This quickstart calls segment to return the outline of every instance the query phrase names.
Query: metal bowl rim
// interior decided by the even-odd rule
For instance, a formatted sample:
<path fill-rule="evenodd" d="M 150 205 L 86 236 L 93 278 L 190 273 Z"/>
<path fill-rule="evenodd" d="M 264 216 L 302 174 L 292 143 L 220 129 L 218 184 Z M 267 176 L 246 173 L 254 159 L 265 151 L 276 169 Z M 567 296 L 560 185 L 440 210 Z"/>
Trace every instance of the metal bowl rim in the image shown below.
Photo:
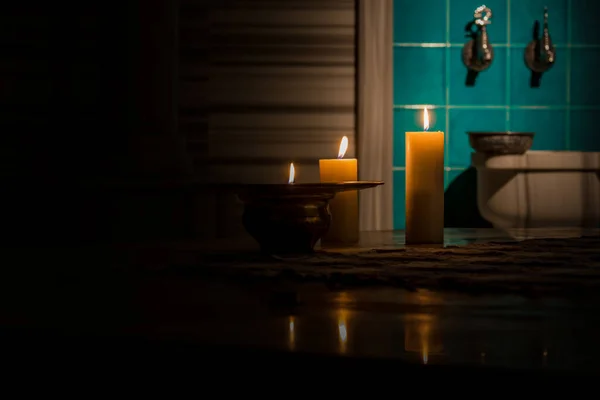
<path fill-rule="evenodd" d="M 353 190 L 360 190 L 374 187 L 385 184 L 383 181 L 345 181 L 341 182 L 304 183 L 260 184 L 262 183 L 251 184 L 238 184 L 230 185 L 235 189 L 248 192 L 274 193 L 291 194 L 298 194 L 302 193 L 307 194 L 334 193 Z"/>
<path fill-rule="evenodd" d="M 507 131 L 467 131 L 466 133 L 470 136 L 526 136 L 531 137 L 535 136 L 535 132 L 527 132 Z"/>

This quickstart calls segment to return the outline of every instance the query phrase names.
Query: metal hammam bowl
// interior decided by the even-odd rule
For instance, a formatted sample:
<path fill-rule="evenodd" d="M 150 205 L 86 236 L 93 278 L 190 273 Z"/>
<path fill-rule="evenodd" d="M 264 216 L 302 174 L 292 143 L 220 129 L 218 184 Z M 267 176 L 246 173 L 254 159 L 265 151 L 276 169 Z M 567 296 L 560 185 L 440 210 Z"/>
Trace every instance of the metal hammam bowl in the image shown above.
<path fill-rule="evenodd" d="M 379 181 L 355 181 L 349 182 L 302 184 L 256 184 L 238 185 L 236 191 L 240 200 L 244 203 L 243 224 L 248 233 L 257 241 L 263 252 L 271 254 L 309 253 L 313 251 L 315 245 L 328 230 L 331 223 L 331 214 L 329 210 L 329 201 L 339 192 L 364 189 L 384 184 Z"/>
<path fill-rule="evenodd" d="M 534 132 L 466 132 L 469 136 L 469 141 L 470 145 L 476 152 L 491 155 L 523 154 L 529 150 L 533 144 Z"/>

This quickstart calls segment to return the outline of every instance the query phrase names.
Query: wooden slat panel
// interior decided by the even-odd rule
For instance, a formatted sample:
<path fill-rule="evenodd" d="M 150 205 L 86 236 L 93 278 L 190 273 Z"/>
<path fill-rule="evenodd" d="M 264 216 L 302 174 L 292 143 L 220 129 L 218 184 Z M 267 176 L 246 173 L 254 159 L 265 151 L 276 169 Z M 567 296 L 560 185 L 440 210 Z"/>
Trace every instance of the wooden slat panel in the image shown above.
<path fill-rule="evenodd" d="M 237 74 L 226 75 L 222 74 L 208 81 L 195 81 L 189 82 L 181 87 L 180 98 L 180 106 L 188 108 L 200 105 L 222 106 L 226 105 L 237 106 L 271 106 L 275 109 L 280 108 L 326 107 L 344 108 L 351 113 L 354 108 L 354 85 L 345 77 L 329 77 L 325 79 L 319 76 L 310 77 L 296 76 L 287 77 L 265 76 L 256 75 L 252 77 L 247 75 Z M 206 94 L 207 90 L 211 94 L 209 99 Z"/>
<path fill-rule="evenodd" d="M 290 161 L 295 163 L 298 183 L 318 181 L 318 158 L 335 157 L 342 135 L 350 138 L 349 156 L 355 156 L 355 0 L 180 0 L 179 31 L 179 132 L 187 137 L 187 151 L 192 156 L 196 177 L 207 182 L 286 183 Z M 214 198 L 205 204 L 220 205 L 213 210 L 217 216 L 206 231 L 228 236 L 241 234 L 241 204 Z"/>
<path fill-rule="evenodd" d="M 281 180 L 276 173 L 266 173 L 277 164 L 286 165 L 291 158 L 316 163 L 318 158 L 336 155 L 340 138 L 345 135 L 350 139 L 349 155 L 354 155 L 355 119 L 355 0 L 225 0 L 209 2 L 205 0 L 182 0 L 180 9 L 179 126 L 188 139 L 188 151 L 193 157 L 197 173 L 215 180 L 261 180 L 267 182 Z M 317 179 L 311 168 L 311 179 Z M 244 165 L 242 174 L 235 173 Z"/>
<path fill-rule="evenodd" d="M 249 65 L 242 68 L 238 66 L 226 66 L 210 67 L 212 66 L 193 63 L 188 63 L 180 67 L 180 75 L 181 79 L 186 81 L 203 80 L 207 80 L 209 74 L 213 77 L 218 78 L 226 77 L 234 75 L 249 78 L 257 76 L 260 77 L 278 77 L 293 78 L 297 77 L 302 78 L 312 77 L 325 78 L 339 78 L 343 77 L 347 81 L 355 78 L 355 70 L 354 65 L 342 66 L 331 66 L 323 65 L 305 66 L 291 65 L 285 66 L 255 65 Z"/>
<path fill-rule="evenodd" d="M 284 130 L 288 128 L 298 129 L 303 128 L 318 129 L 324 132 L 333 129 L 343 129 L 347 130 L 347 136 L 353 134 L 355 116 L 346 112 L 336 113 L 330 112 L 326 113 L 310 112 L 288 113 L 283 112 L 279 113 L 226 113 L 216 113 L 210 116 L 209 123 L 211 129 L 228 128 L 246 129 L 247 128 L 280 128 Z"/>

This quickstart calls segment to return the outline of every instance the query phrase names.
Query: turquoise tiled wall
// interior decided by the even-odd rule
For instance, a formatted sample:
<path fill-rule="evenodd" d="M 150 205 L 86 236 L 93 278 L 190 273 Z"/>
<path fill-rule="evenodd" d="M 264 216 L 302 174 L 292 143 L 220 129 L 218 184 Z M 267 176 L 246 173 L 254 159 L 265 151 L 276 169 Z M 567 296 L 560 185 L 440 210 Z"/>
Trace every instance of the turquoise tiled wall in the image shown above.
<path fill-rule="evenodd" d="M 600 31 L 594 18 L 600 14 L 600 1 L 596 0 L 394 0 L 394 203 L 394 225 L 396 229 L 404 229 L 405 142 L 404 131 L 422 130 L 422 109 L 425 104 L 431 109 L 432 129 L 446 132 L 445 181 L 447 188 L 468 170 L 471 152 L 466 131 L 484 130 L 489 131 L 532 131 L 536 133 L 532 150 L 559 150 L 600 151 L 600 130 L 596 129 L 600 108 Z M 487 27 L 495 53 L 494 61 L 489 69 L 479 74 L 475 86 L 465 86 L 467 71 L 461 60 L 462 47 L 466 41 L 465 26 L 472 19 L 474 8 L 484 3 L 493 10 L 492 24 Z M 557 49 L 557 62 L 542 78 L 540 87 L 532 88 L 529 84 L 531 73 L 524 63 L 523 52 L 533 33 L 535 20 L 542 22 L 544 6 L 548 6 L 550 34 Z"/>

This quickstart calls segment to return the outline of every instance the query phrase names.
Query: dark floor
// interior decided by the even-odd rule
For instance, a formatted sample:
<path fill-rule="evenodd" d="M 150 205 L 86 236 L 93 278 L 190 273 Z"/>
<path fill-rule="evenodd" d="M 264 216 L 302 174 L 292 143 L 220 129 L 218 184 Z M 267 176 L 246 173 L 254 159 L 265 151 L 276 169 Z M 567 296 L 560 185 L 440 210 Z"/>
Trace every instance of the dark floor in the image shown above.
<path fill-rule="evenodd" d="M 411 291 L 394 288 L 368 287 L 338 290 L 317 282 L 301 284 L 282 281 L 257 281 L 245 284 L 224 279 L 172 274 L 160 276 L 103 265 L 102 258 L 87 254 L 88 263 L 80 250 L 59 268 L 57 252 L 36 252 L 37 257 L 4 256 L 15 268 L 3 268 L 0 283 L 0 329 L 3 361 L 12 365 L 12 371 L 39 372 L 46 375 L 102 370 L 117 374 L 150 376 L 174 374 L 212 376 L 260 377 L 298 385 L 298 373 L 303 375 L 302 388 L 321 384 L 332 376 L 343 376 L 346 383 L 337 389 L 351 392 L 356 385 L 368 384 L 359 377 L 372 376 L 379 387 L 420 378 L 461 381 L 467 377 L 478 384 L 510 381 L 548 387 L 599 374 L 597 360 L 600 355 L 600 303 L 557 297 L 529 298 L 513 295 L 472 295 L 418 289 Z M 36 258 L 36 265 L 26 265 Z"/>

